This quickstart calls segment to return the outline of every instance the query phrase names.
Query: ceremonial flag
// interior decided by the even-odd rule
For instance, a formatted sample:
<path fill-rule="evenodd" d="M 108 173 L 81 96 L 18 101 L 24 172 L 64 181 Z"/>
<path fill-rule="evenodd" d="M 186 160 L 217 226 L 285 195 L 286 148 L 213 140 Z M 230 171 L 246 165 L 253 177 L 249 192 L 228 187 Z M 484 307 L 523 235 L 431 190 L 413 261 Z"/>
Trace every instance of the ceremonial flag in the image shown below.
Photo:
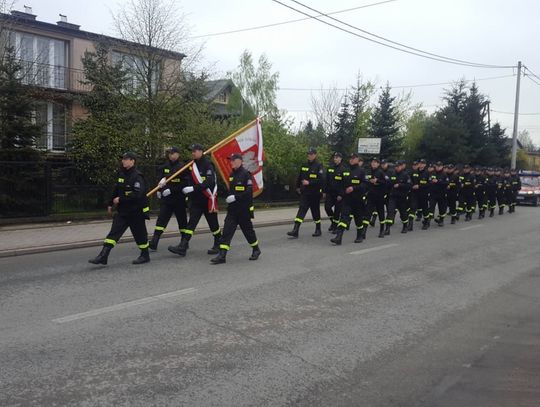
<path fill-rule="evenodd" d="M 213 150 L 212 155 L 213 162 L 221 175 L 225 183 L 229 186 L 229 176 L 231 172 L 229 157 L 235 153 L 240 153 L 243 158 L 243 166 L 252 174 L 253 188 L 253 197 L 259 196 L 263 189 L 263 163 L 265 158 L 263 144 L 263 140 L 261 122 L 258 118 L 247 126 L 230 136 L 221 143 L 217 149 Z"/>

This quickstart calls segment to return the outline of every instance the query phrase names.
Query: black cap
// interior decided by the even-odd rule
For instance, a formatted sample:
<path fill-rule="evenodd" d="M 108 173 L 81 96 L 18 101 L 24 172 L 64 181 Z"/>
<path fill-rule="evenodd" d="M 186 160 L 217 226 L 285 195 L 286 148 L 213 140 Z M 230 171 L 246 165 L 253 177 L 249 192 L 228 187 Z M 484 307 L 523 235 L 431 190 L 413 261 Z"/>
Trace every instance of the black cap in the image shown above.
<path fill-rule="evenodd" d="M 462 167 L 465 169 L 469 169 L 472 167 L 468 164 L 466 164 Z"/>
<path fill-rule="evenodd" d="M 444 164 L 440 161 L 438 161 L 434 164 L 437 166 L 443 166 Z"/>
<path fill-rule="evenodd" d="M 317 154 L 317 152 L 316 148 L 312 147 L 311 146 L 308 150 L 307 154 Z"/>
<path fill-rule="evenodd" d="M 232 160 L 238 159 L 243 160 L 243 158 L 241 154 L 239 153 L 234 153 L 230 155 L 229 159 Z"/>
<path fill-rule="evenodd" d="M 198 143 L 195 143 L 191 145 L 190 148 L 191 151 L 204 151 L 204 149 L 202 145 Z"/>
<path fill-rule="evenodd" d="M 419 162 L 421 164 L 427 164 L 427 163 L 426 159 L 420 159 Z"/>
<path fill-rule="evenodd" d="M 453 169 L 456 167 L 452 164 L 448 164 L 447 167 L 449 169 Z"/>
<path fill-rule="evenodd" d="M 352 152 L 349 157 L 349 158 L 353 159 L 351 158 L 359 158 L 359 154 L 354 152 Z"/>
<path fill-rule="evenodd" d="M 333 155 L 333 157 L 341 157 L 341 158 L 343 157 L 342 153 L 338 152 L 334 152 Z"/>
<path fill-rule="evenodd" d="M 381 164 L 385 164 L 389 162 L 385 159 L 382 159 L 380 162 Z"/>
<path fill-rule="evenodd" d="M 380 162 L 379 158 L 375 157 L 374 157 L 370 160 L 373 162 L 374 161 L 375 162 L 379 162 L 380 164 Z"/>
<path fill-rule="evenodd" d="M 180 151 L 178 147 L 173 146 L 171 147 L 167 150 L 168 155 L 169 154 L 176 153 L 180 153 Z"/>
<path fill-rule="evenodd" d="M 412 163 L 412 165 L 417 165 L 419 162 L 416 160 L 415 159 Z"/>
<path fill-rule="evenodd" d="M 398 166 L 402 165 L 406 163 L 404 160 L 397 160 L 395 164 L 397 166 Z"/>
<path fill-rule="evenodd" d="M 120 157 L 123 159 L 130 159 L 135 160 L 137 159 L 137 155 L 133 152 L 129 151 L 127 152 L 126 152 Z"/>

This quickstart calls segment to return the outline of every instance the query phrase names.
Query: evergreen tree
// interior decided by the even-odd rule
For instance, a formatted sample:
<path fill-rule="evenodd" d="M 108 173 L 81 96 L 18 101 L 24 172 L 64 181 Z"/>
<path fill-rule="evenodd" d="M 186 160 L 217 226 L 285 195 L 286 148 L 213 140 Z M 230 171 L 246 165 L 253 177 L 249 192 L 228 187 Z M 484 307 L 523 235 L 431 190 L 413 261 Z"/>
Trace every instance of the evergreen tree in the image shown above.
<path fill-rule="evenodd" d="M 354 147 L 354 117 L 350 111 L 350 105 L 347 96 L 345 96 L 336 120 L 335 130 L 328 138 L 329 147 L 334 151 L 340 152 L 345 155 L 357 150 L 355 145 Z"/>
<path fill-rule="evenodd" d="M 0 145 L 2 149 L 10 149 L 30 147 L 34 146 L 36 138 L 39 137 L 40 128 L 33 123 L 34 107 L 34 103 L 30 93 L 30 88 L 24 85 L 21 80 L 22 74 L 22 67 L 19 62 L 15 57 L 14 51 L 12 47 L 6 49 L 6 54 L 4 59 L 0 60 Z"/>
<path fill-rule="evenodd" d="M 311 147 L 321 147 L 326 145 L 327 141 L 322 125 L 318 124 L 315 128 L 312 121 L 309 119 L 305 126 L 298 135 L 304 140 L 305 144 Z"/>
<path fill-rule="evenodd" d="M 377 138 L 381 138 L 381 157 L 395 159 L 402 155 L 402 138 L 399 132 L 398 120 L 399 120 L 394 102 L 396 98 L 391 96 L 390 91 L 390 87 L 388 83 L 379 98 L 378 104 L 375 108 L 370 121 L 371 129 L 371 136 Z"/>

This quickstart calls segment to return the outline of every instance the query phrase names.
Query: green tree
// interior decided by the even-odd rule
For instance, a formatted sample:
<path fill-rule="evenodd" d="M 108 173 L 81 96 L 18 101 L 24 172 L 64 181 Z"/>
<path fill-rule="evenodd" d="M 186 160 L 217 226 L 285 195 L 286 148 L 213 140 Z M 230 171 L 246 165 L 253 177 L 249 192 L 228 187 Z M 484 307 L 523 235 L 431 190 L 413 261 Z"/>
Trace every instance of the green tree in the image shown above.
<path fill-rule="evenodd" d="M 341 108 L 338 114 L 335 125 L 335 129 L 333 133 L 329 135 L 328 140 L 329 147 L 334 151 L 340 152 L 345 155 L 346 155 L 356 150 L 354 145 L 355 137 L 355 124 L 354 117 L 351 113 L 350 105 L 348 100 L 348 96 L 346 95 L 342 102 Z"/>
<path fill-rule="evenodd" d="M 370 102 L 375 92 L 375 84 L 370 81 L 364 82 L 363 78 L 358 74 L 356 85 L 352 89 L 351 104 L 353 127 L 352 145 L 356 146 L 359 138 L 366 138 L 370 137 L 370 126 L 373 109 Z"/>
<path fill-rule="evenodd" d="M 302 130 L 299 132 L 298 137 L 302 138 L 306 145 L 319 148 L 327 145 L 327 140 L 324 129 L 320 122 L 315 128 L 312 121 L 308 119 L 308 121 Z"/>
<path fill-rule="evenodd" d="M 258 66 L 255 67 L 251 51 L 245 50 L 240 57 L 240 61 L 239 65 L 235 71 L 228 74 L 239 89 L 244 98 L 251 107 L 257 116 L 262 117 L 276 118 L 280 116 L 276 101 L 276 93 L 278 88 L 279 76 L 278 72 L 272 73 L 272 64 L 264 54 L 259 57 Z"/>
<path fill-rule="evenodd" d="M 381 157 L 396 159 L 402 155 L 402 138 L 399 130 L 398 122 L 399 118 L 395 105 L 395 97 L 392 97 L 390 93 L 391 87 L 387 84 L 380 96 L 378 103 L 374 109 L 370 122 L 371 132 L 372 137 L 381 138 L 381 149 L 380 153 Z"/>
<path fill-rule="evenodd" d="M 423 153 L 420 147 L 426 132 L 426 128 L 431 118 L 425 110 L 418 108 L 412 113 L 405 123 L 404 129 L 405 128 L 402 145 L 403 147 L 404 158 L 409 161 L 412 161 L 419 158 Z"/>

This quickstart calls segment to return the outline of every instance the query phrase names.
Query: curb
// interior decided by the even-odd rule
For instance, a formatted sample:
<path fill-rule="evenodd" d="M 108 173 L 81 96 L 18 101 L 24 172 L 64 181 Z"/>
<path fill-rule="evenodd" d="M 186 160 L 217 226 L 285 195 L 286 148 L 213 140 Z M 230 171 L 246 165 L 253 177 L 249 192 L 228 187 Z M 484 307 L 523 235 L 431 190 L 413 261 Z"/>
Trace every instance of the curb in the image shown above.
<path fill-rule="evenodd" d="M 97 247 L 103 245 L 103 239 L 97 240 L 90 240 L 75 242 L 44 246 L 40 246 L 27 248 L 11 249 L 0 251 L 0 258 L 14 257 L 19 256 L 67 250 L 92 247 Z M 254 224 L 254 229 L 266 227 L 286 225 L 293 222 L 289 219 L 285 220 L 266 221 Z M 129 236 L 121 239 L 118 244 L 128 243 L 134 241 L 133 237 Z M 165 232 L 163 235 L 164 238 L 177 236 L 177 232 Z M 198 234 L 209 234 L 210 230 L 207 228 L 197 230 Z M 303 222 L 314 222 L 310 219 L 307 219 Z M 324 216 L 321 220 L 325 220 Z"/>

